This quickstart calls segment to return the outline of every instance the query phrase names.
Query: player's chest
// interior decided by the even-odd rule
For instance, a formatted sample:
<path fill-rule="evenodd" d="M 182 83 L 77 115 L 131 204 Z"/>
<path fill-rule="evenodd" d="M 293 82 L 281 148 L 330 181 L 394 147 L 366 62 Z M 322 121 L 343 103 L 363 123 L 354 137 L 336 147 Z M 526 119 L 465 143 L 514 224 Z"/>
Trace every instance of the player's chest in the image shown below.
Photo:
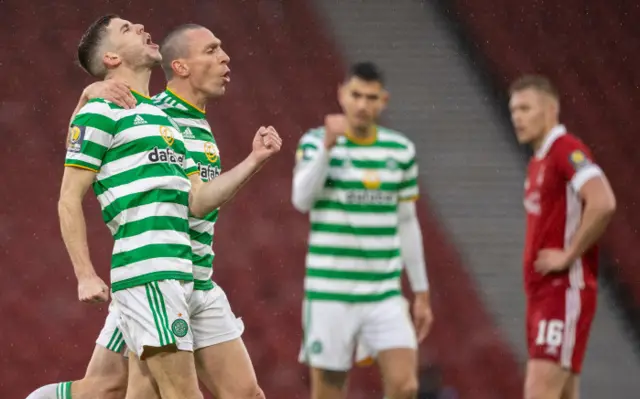
<path fill-rule="evenodd" d="M 527 212 L 532 215 L 540 215 L 547 202 L 553 198 L 556 193 L 558 193 L 566 188 L 555 167 L 549 160 L 545 159 L 537 160 L 531 160 L 528 167 L 527 174 L 524 185 L 524 206 Z"/>
<path fill-rule="evenodd" d="M 407 160 L 403 159 L 401 154 L 385 148 L 353 148 L 338 146 L 332 149 L 330 156 L 329 180 L 344 182 L 343 185 L 355 188 L 374 190 L 384 190 L 389 191 L 396 190 L 402 181 Z"/>
<path fill-rule="evenodd" d="M 182 135 L 178 127 L 171 122 L 169 118 L 156 115 L 140 114 L 134 114 L 121 118 L 118 122 L 116 126 L 117 131 L 111 148 L 124 154 L 135 154 L 143 152 L 149 152 L 149 156 L 162 162 L 167 161 L 169 158 L 184 157 L 186 152 Z"/>
<path fill-rule="evenodd" d="M 202 180 L 207 181 L 214 179 L 222 173 L 221 161 L 219 148 L 212 135 L 208 134 L 209 135 L 194 135 L 193 138 L 185 138 L 185 144 L 190 155 L 198 168 L 199 173 Z"/>

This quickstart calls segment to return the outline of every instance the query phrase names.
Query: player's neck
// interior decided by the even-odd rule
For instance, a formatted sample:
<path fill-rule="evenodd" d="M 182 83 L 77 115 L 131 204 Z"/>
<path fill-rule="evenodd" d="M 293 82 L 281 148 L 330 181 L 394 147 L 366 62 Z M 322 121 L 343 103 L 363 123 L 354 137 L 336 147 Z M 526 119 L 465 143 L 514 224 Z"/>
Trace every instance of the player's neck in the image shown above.
<path fill-rule="evenodd" d="M 149 97 L 149 84 L 151 73 L 151 69 L 135 70 L 123 68 L 118 68 L 109 74 L 106 79 L 112 79 L 127 83 L 130 89 L 144 96 Z"/>
<path fill-rule="evenodd" d="M 346 136 L 352 140 L 356 142 L 365 144 L 374 141 L 377 135 L 377 130 L 376 125 L 372 125 L 367 127 L 361 128 L 355 128 L 350 126 L 348 131 L 346 132 Z"/>
<path fill-rule="evenodd" d="M 551 122 L 546 124 L 544 129 L 544 133 L 537 139 L 532 141 L 531 146 L 534 152 L 536 152 L 540 149 L 547 139 L 553 130 L 559 123 L 558 121 L 553 121 Z"/>
<path fill-rule="evenodd" d="M 206 104 L 208 99 L 203 93 L 194 89 L 187 81 L 172 80 L 167 83 L 167 88 L 181 99 L 199 110 L 204 113 L 206 108 Z"/>

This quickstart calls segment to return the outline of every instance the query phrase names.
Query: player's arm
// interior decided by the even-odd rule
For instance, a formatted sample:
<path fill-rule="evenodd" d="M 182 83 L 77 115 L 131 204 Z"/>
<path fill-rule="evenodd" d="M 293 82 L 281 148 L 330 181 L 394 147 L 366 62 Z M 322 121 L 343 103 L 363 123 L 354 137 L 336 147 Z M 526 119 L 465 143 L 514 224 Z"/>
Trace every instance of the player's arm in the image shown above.
<path fill-rule="evenodd" d="M 429 289 L 423 245 L 422 235 L 417 216 L 415 201 L 420 193 L 417 182 L 418 168 L 415 159 L 415 149 L 411 144 L 408 151 L 410 161 L 404 167 L 403 177 L 398 194 L 399 198 L 398 211 L 398 231 L 400 242 L 402 258 L 412 290 L 416 294 L 413 306 L 414 322 L 419 343 L 426 337 L 433 321 L 430 300 Z"/>
<path fill-rule="evenodd" d="M 95 175 L 100 169 L 103 158 L 111 144 L 112 132 L 115 127 L 115 122 L 110 117 L 110 108 L 105 102 L 92 102 L 81 108 L 71 125 L 65 164 L 58 205 L 61 233 L 75 272 L 78 282 L 78 291 L 79 299 L 84 302 L 100 302 L 108 300 L 108 288 L 97 275 L 91 261 L 87 242 L 86 225 L 82 204 L 87 191 L 95 179 Z"/>
<path fill-rule="evenodd" d="M 299 211 L 305 213 L 309 211 L 313 206 L 318 195 L 324 186 L 329 170 L 329 150 L 321 144 L 310 142 L 304 142 L 304 138 L 296 153 L 296 164 L 293 175 L 292 200 L 293 206 Z"/>
<path fill-rule="evenodd" d="M 566 249 L 570 264 L 583 255 L 603 234 L 616 209 L 616 199 L 608 180 L 600 168 L 593 162 L 585 151 L 577 149 L 569 153 L 561 167 L 569 179 L 572 189 L 577 192 L 583 203 L 583 210 L 580 224 L 569 247 Z"/>
<path fill-rule="evenodd" d="M 296 153 L 296 166 L 294 170 L 294 174 L 292 192 L 292 203 L 297 210 L 304 213 L 308 212 L 313 206 L 318 195 L 324 186 L 328 174 L 329 168 L 330 151 L 336 143 L 338 137 L 346 132 L 346 120 L 344 115 L 327 115 L 325 118 L 325 135 L 323 139 L 317 138 L 307 134 L 302 139 Z"/>
<path fill-rule="evenodd" d="M 198 217 L 202 217 L 218 208 L 233 197 L 238 190 L 264 165 L 269 158 L 280 150 L 282 141 L 272 126 L 267 128 L 261 127 L 257 132 L 253 142 L 253 150 L 248 157 L 232 169 L 204 184 L 197 173 L 191 173 L 188 165 L 187 169 L 192 186 L 189 206 L 192 214 Z"/>

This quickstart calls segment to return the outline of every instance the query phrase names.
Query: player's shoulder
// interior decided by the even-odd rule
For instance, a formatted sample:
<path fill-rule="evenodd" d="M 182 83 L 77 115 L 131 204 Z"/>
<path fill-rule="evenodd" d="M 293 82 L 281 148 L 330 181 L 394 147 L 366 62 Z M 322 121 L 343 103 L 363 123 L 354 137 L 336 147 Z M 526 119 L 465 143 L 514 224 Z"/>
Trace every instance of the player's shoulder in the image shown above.
<path fill-rule="evenodd" d="M 115 115 L 118 110 L 122 110 L 125 109 L 108 100 L 101 98 L 95 98 L 90 100 L 79 110 L 78 114 L 86 113 L 90 113 L 102 115 Z"/>
<path fill-rule="evenodd" d="M 576 152 L 581 152 L 590 155 L 590 150 L 586 144 L 577 136 L 569 132 L 567 132 L 556 139 L 552 146 L 550 150 L 551 154 L 555 155 L 564 156 L 571 153 Z"/>
<path fill-rule="evenodd" d="M 415 151 L 415 147 L 413 142 L 403 133 L 383 126 L 378 126 L 378 142 L 389 144 L 396 146 L 401 149 L 405 149 L 409 151 Z"/>
<path fill-rule="evenodd" d="M 323 141 L 325 133 L 324 127 L 315 127 L 317 128 L 312 128 L 306 131 L 302 136 L 300 140 L 300 146 L 307 144 L 307 145 L 316 146 L 321 145 Z"/>

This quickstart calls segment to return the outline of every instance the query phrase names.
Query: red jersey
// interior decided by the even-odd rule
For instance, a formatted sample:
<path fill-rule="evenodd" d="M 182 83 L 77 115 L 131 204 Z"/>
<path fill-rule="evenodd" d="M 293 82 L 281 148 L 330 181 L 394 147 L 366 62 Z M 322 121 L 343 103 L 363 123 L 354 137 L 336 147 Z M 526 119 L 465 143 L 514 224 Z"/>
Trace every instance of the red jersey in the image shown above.
<path fill-rule="evenodd" d="M 538 252 L 542 249 L 567 249 L 581 222 L 583 204 L 579 194 L 581 187 L 590 179 L 602 175 L 601 169 L 593 162 L 591 154 L 587 147 L 576 137 L 567 133 L 564 126 L 558 125 L 548 134 L 543 144 L 529 162 L 525 187 L 524 205 L 527 215 L 527 222 L 524 255 L 524 271 L 525 289 L 528 295 L 549 287 L 597 288 L 598 249 L 595 245 L 586 252 L 565 271 L 543 275 L 535 270 L 534 265 Z"/>

